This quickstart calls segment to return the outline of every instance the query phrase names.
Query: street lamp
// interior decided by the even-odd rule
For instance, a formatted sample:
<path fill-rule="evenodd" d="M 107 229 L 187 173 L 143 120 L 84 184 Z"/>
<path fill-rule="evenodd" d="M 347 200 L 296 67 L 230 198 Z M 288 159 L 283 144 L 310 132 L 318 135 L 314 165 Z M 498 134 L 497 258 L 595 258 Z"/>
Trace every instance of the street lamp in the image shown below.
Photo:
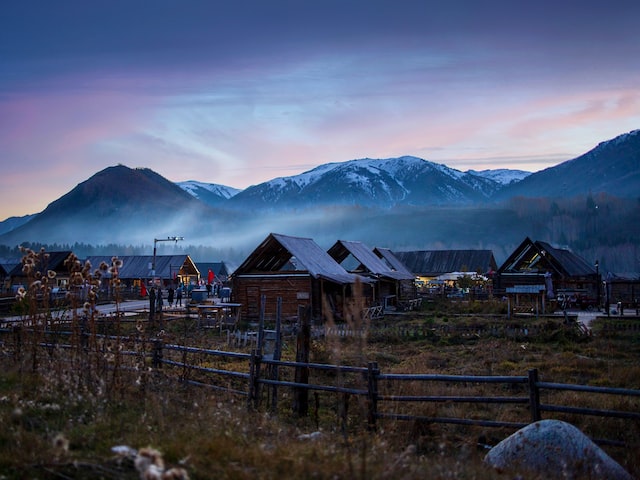
<path fill-rule="evenodd" d="M 599 261 L 597 260 L 595 261 L 596 279 L 596 306 L 598 311 L 600 311 L 600 286 L 599 265 Z"/>
<path fill-rule="evenodd" d="M 163 242 L 172 241 L 177 243 L 177 242 L 185 239 L 181 236 L 170 236 L 166 238 L 160 239 L 154 238 L 153 260 L 152 263 L 152 271 L 151 271 L 153 283 L 155 284 L 156 268 L 156 262 L 157 242 Z"/>

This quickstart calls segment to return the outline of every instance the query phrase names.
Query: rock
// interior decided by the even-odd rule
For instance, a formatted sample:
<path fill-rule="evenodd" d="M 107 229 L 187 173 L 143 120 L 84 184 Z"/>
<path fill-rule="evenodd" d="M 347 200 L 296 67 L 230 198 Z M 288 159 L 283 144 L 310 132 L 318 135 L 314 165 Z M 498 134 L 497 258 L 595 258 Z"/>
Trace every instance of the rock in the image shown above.
<path fill-rule="evenodd" d="M 529 425 L 503 440 L 489 451 L 485 457 L 484 462 L 499 472 L 526 476 L 524 478 L 544 478 L 545 480 L 566 479 L 598 478 L 614 480 L 634 480 L 628 472 L 578 429 L 572 425 L 558 420 L 543 420 Z"/>

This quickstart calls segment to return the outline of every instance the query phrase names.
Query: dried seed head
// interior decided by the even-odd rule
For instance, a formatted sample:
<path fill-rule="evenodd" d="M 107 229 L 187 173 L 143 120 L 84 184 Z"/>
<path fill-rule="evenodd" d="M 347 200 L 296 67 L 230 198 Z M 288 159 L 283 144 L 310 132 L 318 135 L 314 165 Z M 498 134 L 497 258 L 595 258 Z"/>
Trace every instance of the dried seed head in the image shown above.
<path fill-rule="evenodd" d="M 182 468 L 178 468 L 174 467 L 164 472 L 162 476 L 162 480 L 189 480 L 189 476 L 186 470 Z"/>
<path fill-rule="evenodd" d="M 164 461 L 160 452 L 150 447 L 140 449 L 134 461 L 134 464 L 136 468 L 141 474 L 148 470 L 150 466 L 154 466 L 158 468 L 162 471 L 164 468 Z"/>
<path fill-rule="evenodd" d="M 67 452 L 69 449 L 69 441 L 63 434 L 59 434 L 55 436 L 53 440 L 53 444 L 54 448 Z"/>

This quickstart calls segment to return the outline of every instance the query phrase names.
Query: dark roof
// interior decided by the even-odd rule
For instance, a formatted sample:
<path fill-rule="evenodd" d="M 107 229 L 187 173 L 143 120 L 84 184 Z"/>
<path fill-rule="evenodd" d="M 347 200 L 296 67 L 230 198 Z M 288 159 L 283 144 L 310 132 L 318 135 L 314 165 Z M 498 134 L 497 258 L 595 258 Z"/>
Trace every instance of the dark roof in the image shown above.
<path fill-rule="evenodd" d="M 412 272 L 417 275 L 432 276 L 437 276 L 446 273 L 464 271 L 486 273 L 498 269 L 493 254 L 492 250 L 424 250 L 418 251 L 391 252 L 399 260 Z"/>
<path fill-rule="evenodd" d="M 375 254 L 373 250 L 361 242 L 339 240 L 328 250 L 328 254 L 340 264 L 351 255 L 361 264 L 353 272 L 366 274 L 370 274 L 376 277 L 387 277 L 396 280 L 405 280 L 409 279 L 413 280 L 414 276 L 403 271 L 396 271 L 382 258 Z"/>
<path fill-rule="evenodd" d="M 321 278 L 340 284 L 351 284 L 359 280 L 367 282 L 365 278 L 349 273 L 318 245 L 311 239 L 271 233 L 245 260 L 235 271 L 233 275 L 240 275 L 248 273 L 264 273 L 281 271 L 292 266 L 298 270 L 305 270 L 316 279 Z"/>
<path fill-rule="evenodd" d="M 382 258 L 390 265 L 392 269 L 396 271 L 405 273 L 409 275 L 413 278 L 414 276 L 413 274 L 400 259 L 397 258 L 391 250 L 387 248 L 375 247 L 374 252 L 378 257 Z"/>
<path fill-rule="evenodd" d="M 51 252 L 45 252 L 48 256 L 48 257 L 45 263 L 39 262 L 36 266 L 36 271 L 43 273 L 47 270 L 52 270 L 59 273 L 68 272 L 68 267 L 64 264 L 65 260 L 73 253 L 70 251 L 55 251 Z M 21 262 L 13 267 L 9 274 L 12 277 L 23 277 L 24 275 L 22 271 L 23 266 Z"/>
<path fill-rule="evenodd" d="M 118 259 L 122 261 L 122 266 L 119 270 L 119 277 L 124 279 L 151 278 L 151 267 L 153 263 L 153 255 L 143 256 L 133 255 L 135 256 L 118 256 Z M 170 255 L 156 256 L 156 276 L 160 278 L 170 279 L 178 272 L 183 265 L 188 264 L 190 270 L 197 268 L 193 264 L 189 256 L 184 255 Z M 90 262 L 93 270 L 98 269 L 103 261 L 110 267 L 112 263 L 113 256 L 89 256 L 86 260 Z M 193 274 L 198 273 L 195 269 Z M 104 276 L 109 277 L 108 273 Z"/>
<path fill-rule="evenodd" d="M 596 274 L 595 267 L 581 257 L 567 249 L 556 248 L 546 242 L 536 241 L 536 243 L 540 249 L 549 253 L 561 264 L 566 273 L 570 276 L 583 276 L 594 275 Z"/>
<path fill-rule="evenodd" d="M 552 271 L 562 276 L 575 277 L 596 275 L 595 267 L 581 257 L 567 249 L 555 247 L 546 242 L 538 241 L 533 241 L 527 237 L 514 251 L 507 259 L 499 269 L 500 273 L 512 272 L 527 273 L 543 273 L 546 271 Z"/>
<path fill-rule="evenodd" d="M 1 263 L 0 266 L 0 276 L 8 276 L 8 275 L 13 269 L 17 267 L 18 263 Z"/>
<path fill-rule="evenodd" d="M 203 278 L 207 278 L 208 272 L 211 268 L 216 278 L 227 278 L 231 273 L 224 262 L 196 262 L 196 265 L 200 273 Z"/>

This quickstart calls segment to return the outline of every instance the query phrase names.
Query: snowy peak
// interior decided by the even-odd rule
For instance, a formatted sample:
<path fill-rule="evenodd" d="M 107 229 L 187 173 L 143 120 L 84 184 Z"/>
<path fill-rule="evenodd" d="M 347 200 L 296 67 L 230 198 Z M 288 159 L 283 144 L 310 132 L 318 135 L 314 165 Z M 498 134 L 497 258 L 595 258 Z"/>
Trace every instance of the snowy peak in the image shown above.
<path fill-rule="evenodd" d="M 532 174 L 530 172 L 521 170 L 499 169 L 494 169 L 490 170 L 481 170 L 483 171 L 468 170 L 467 173 L 489 179 L 494 181 L 501 185 L 508 185 L 519 181 Z"/>
<path fill-rule="evenodd" d="M 637 140 L 633 137 L 640 136 L 640 129 L 637 129 L 624 134 L 622 134 L 610 140 L 599 143 L 592 151 L 592 152 L 620 145 L 630 141 Z"/>
<path fill-rule="evenodd" d="M 486 200 L 500 188 L 500 184 L 493 180 L 457 170 L 412 156 L 404 156 L 399 158 L 379 159 L 364 158 L 338 163 L 325 164 L 295 176 L 281 177 L 246 189 L 231 199 L 231 203 L 237 206 L 261 204 L 264 208 L 295 207 L 306 205 L 358 205 L 388 208 L 395 205 L 440 204 L 450 203 L 463 204 Z"/>
<path fill-rule="evenodd" d="M 218 184 L 205 183 L 193 180 L 183 181 L 176 184 L 184 191 L 196 198 L 211 206 L 219 206 L 241 191 L 238 189 Z"/>

